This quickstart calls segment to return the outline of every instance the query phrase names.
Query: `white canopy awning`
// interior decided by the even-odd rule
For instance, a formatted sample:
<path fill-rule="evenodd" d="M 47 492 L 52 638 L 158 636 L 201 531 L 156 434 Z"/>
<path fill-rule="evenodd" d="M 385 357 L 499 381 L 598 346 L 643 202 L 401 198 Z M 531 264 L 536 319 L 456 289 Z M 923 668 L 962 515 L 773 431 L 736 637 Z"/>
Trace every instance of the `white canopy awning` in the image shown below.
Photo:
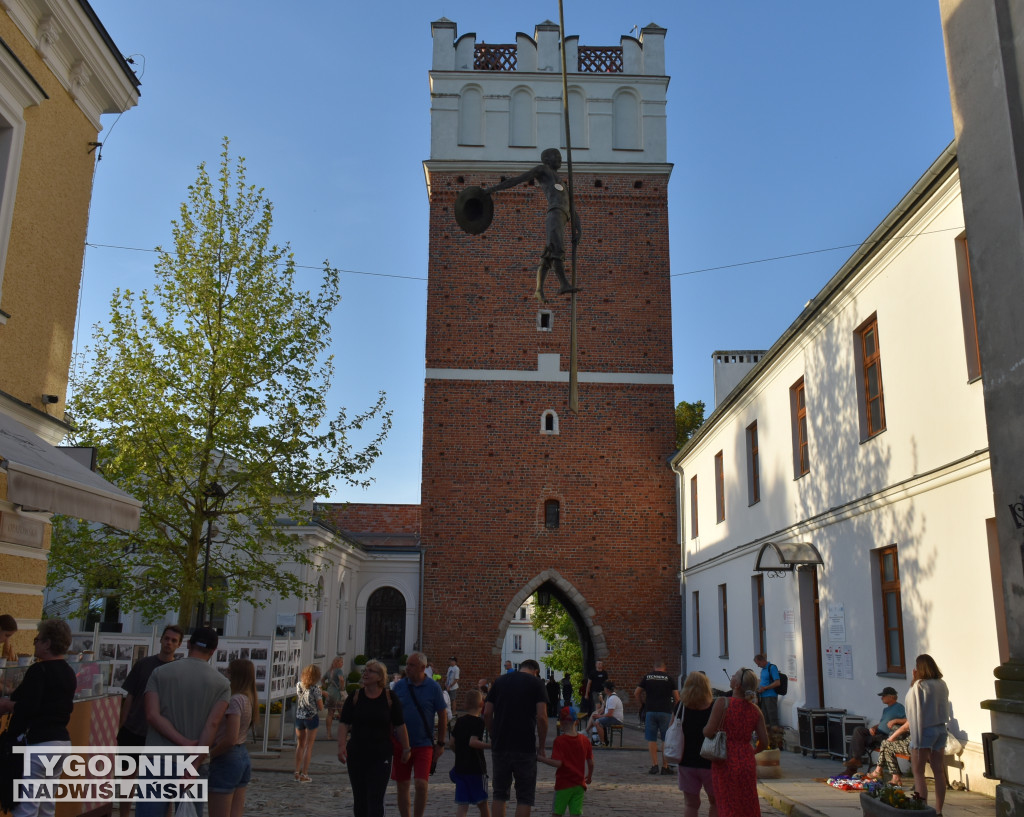
<path fill-rule="evenodd" d="M 773 542 L 769 541 L 762 545 L 758 553 L 754 570 L 762 572 L 769 572 L 792 571 L 795 567 L 804 566 L 815 566 L 823 564 L 821 556 L 817 549 L 812 543 L 790 542 Z"/>
<path fill-rule="evenodd" d="M 49 444 L 13 418 L 0 413 L 0 466 L 7 470 L 7 500 L 26 509 L 62 514 L 127 530 L 136 530 L 139 525 L 141 502 Z"/>

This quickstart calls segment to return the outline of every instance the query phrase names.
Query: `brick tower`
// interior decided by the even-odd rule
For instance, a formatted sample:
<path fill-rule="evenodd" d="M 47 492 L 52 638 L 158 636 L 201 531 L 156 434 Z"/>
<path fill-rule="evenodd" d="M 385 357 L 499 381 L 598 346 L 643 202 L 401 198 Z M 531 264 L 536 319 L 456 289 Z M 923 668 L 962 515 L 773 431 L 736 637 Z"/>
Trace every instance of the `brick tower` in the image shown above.
<path fill-rule="evenodd" d="M 586 662 L 602 658 L 614 681 L 630 689 L 660 656 L 677 668 L 681 637 L 674 485 L 667 461 L 674 449 L 674 438 L 667 190 L 671 166 L 666 163 L 664 29 L 652 24 L 615 47 L 586 47 L 569 38 L 567 51 L 576 205 L 584 233 L 578 255 L 579 414 L 568 412 L 570 299 L 556 296 L 555 275 L 548 276 L 548 304 L 533 299 L 535 274 L 544 245 L 545 198 L 538 187 L 521 186 L 494 194 L 494 222 L 483 235 L 468 235 L 453 220 L 454 198 L 468 185 L 487 187 L 538 164 L 543 148 L 564 146 L 558 25 L 538 24 L 533 38 L 519 32 L 514 45 L 478 45 L 472 33 L 456 39 L 456 24 L 444 18 L 433 23 L 431 154 L 425 166 L 430 208 L 421 540 L 424 546 L 423 647 L 437 668 L 457 653 L 466 687 L 498 672 L 503 635 L 513 614 L 532 593 L 552 594 L 570 609 L 582 637 Z"/>

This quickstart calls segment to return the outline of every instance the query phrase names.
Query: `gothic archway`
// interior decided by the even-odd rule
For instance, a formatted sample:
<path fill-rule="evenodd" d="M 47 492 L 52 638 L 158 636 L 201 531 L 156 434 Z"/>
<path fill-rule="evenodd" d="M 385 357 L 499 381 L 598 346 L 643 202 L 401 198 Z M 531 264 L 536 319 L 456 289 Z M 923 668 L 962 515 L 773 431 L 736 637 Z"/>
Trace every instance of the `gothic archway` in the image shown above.
<path fill-rule="evenodd" d="M 374 591 L 368 599 L 366 609 L 366 627 L 364 652 L 366 656 L 381 659 L 391 668 L 396 667 L 405 643 L 406 603 L 403 595 L 396 587 L 384 586 Z"/>

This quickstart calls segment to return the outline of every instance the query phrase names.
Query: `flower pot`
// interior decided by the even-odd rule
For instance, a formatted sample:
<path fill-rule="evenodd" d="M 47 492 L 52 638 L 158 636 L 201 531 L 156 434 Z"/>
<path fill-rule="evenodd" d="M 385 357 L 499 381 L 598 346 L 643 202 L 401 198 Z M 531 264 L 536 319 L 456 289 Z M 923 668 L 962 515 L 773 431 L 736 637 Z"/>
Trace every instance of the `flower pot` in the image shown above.
<path fill-rule="evenodd" d="M 933 807 L 929 806 L 919 809 L 896 808 L 876 798 L 865 792 L 861 792 L 860 797 L 862 812 L 866 817 L 936 817 L 937 812 Z"/>
<path fill-rule="evenodd" d="M 276 713 L 268 716 L 264 714 L 261 714 L 261 718 L 269 718 L 268 739 L 275 740 L 280 738 L 283 719 L 283 713 Z"/>
<path fill-rule="evenodd" d="M 755 759 L 757 775 L 757 779 L 771 779 L 783 777 L 780 763 L 781 759 L 781 749 L 768 749 L 755 754 Z"/>

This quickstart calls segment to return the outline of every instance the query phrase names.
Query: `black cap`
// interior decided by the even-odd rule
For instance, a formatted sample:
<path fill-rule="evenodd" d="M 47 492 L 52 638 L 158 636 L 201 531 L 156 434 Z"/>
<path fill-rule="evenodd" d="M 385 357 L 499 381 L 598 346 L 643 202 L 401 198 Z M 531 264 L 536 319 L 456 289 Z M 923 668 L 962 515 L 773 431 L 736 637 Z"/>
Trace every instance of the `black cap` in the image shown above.
<path fill-rule="evenodd" d="M 890 686 L 887 686 L 877 695 L 881 696 L 885 696 L 889 695 L 894 696 L 898 696 L 897 690 Z"/>
<path fill-rule="evenodd" d="M 189 641 L 189 645 L 210 651 L 215 650 L 218 644 L 219 638 L 216 630 L 208 627 L 198 627 L 192 634 Z"/>

